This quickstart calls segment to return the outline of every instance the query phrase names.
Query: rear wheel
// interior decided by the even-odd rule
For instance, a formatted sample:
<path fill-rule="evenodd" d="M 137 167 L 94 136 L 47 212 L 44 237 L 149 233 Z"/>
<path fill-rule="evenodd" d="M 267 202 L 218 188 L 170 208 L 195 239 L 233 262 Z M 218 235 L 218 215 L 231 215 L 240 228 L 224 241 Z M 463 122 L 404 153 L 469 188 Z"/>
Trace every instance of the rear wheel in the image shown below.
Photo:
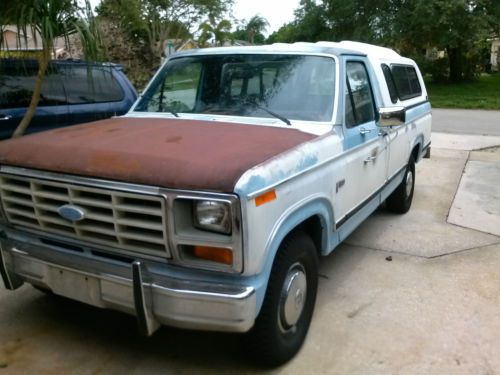
<path fill-rule="evenodd" d="M 315 304 L 318 280 L 318 263 L 316 249 L 310 237 L 300 231 L 286 238 L 281 245 L 275 260 L 273 266 L 263 306 L 254 326 L 248 334 L 252 345 L 251 349 L 257 361 L 268 366 L 277 366 L 284 363 L 293 357 L 301 348 L 309 328 Z"/>
<path fill-rule="evenodd" d="M 401 183 L 391 195 L 387 198 L 386 203 L 387 208 L 391 211 L 397 213 L 403 214 L 409 211 L 411 205 L 414 192 L 415 178 L 415 163 L 412 155 L 410 157 L 408 164 L 406 168 L 404 177 Z"/>

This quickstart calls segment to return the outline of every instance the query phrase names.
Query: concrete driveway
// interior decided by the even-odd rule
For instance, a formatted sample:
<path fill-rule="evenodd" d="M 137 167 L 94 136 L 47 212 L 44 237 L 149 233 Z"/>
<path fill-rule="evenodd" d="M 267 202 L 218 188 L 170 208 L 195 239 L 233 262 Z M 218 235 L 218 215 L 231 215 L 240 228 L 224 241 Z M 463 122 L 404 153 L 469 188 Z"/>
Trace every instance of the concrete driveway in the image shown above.
<path fill-rule="evenodd" d="M 484 208 L 482 204 L 472 207 L 459 197 L 460 192 L 471 193 L 480 200 L 486 196 L 500 197 L 500 193 L 464 181 L 463 174 L 473 161 L 492 162 L 493 174 L 500 166 L 496 148 L 487 149 L 493 156 L 475 155 L 470 150 L 478 147 L 478 138 L 460 136 L 460 143 L 447 135 L 434 134 L 432 158 L 418 164 L 416 191 L 411 212 L 402 216 L 392 215 L 381 209 L 373 215 L 330 256 L 323 259 L 317 305 L 307 340 L 301 352 L 288 364 L 269 372 L 280 374 L 384 374 L 391 373 L 414 374 L 492 374 L 500 372 L 500 237 L 474 221 L 476 211 Z M 243 337 L 236 335 L 194 332 L 163 328 L 150 339 L 139 337 L 135 328 L 135 319 L 119 313 L 102 310 L 40 293 L 27 285 L 13 293 L 0 288 L 0 374 L 46 373 L 77 374 L 197 374 L 249 374 L 263 372 L 245 358 L 240 347 Z M 451 209 L 465 206 L 475 228 L 471 229 L 471 222 L 448 223 Z M 481 144 L 500 145 L 500 138 L 480 139 Z M 470 178 L 483 178 L 475 165 Z M 498 210 L 491 210 L 492 219 L 498 220 Z"/>

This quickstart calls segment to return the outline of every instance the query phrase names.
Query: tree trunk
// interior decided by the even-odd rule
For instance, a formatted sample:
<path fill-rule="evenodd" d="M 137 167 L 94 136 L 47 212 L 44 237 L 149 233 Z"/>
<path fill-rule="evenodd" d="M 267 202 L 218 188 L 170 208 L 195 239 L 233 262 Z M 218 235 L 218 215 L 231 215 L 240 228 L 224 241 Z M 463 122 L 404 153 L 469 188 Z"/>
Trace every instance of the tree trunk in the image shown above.
<path fill-rule="evenodd" d="M 35 113 L 38 104 L 40 99 L 42 86 L 50 58 L 50 49 L 49 52 L 43 51 L 41 56 L 38 60 L 39 66 L 32 97 L 30 103 L 26 112 L 23 118 L 13 133 L 12 138 L 16 138 L 23 135 L 28 127 Z"/>
<path fill-rule="evenodd" d="M 450 72 L 449 70 L 449 80 L 452 82 L 459 82 L 463 80 L 463 72 L 462 49 L 459 45 L 459 47 L 447 48 L 448 55 Z"/>

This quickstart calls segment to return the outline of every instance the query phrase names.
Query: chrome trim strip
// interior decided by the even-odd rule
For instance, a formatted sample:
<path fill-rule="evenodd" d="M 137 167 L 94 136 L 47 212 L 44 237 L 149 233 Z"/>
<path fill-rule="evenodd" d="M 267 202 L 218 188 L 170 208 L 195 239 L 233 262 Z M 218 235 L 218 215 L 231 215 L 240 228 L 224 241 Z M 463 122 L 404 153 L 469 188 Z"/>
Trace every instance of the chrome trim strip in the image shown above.
<path fill-rule="evenodd" d="M 16 175 L 24 177 L 30 177 L 69 183 L 79 184 L 84 186 L 97 187 L 107 189 L 158 195 L 171 194 L 179 195 L 184 194 L 196 195 L 209 198 L 212 197 L 218 197 L 222 198 L 226 197 L 238 197 L 234 194 L 220 193 L 208 191 L 194 191 L 182 189 L 170 189 L 157 186 L 134 184 L 111 180 L 101 179 L 90 177 L 80 176 L 63 173 L 58 173 L 12 166 L 0 165 L 0 173 L 4 173 Z"/>
<path fill-rule="evenodd" d="M 0 172 L 25 177 L 40 178 L 38 179 L 53 180 L 68 183 L 106 189 L 137 193 L 149 194 L 154 195 L 159 195 L 159 188 L 150 186 L 126 183 L 115 181 L 98 179 L 90 177 L 85 177 L 45 171 L 2 165 L 0 168 Z"/>

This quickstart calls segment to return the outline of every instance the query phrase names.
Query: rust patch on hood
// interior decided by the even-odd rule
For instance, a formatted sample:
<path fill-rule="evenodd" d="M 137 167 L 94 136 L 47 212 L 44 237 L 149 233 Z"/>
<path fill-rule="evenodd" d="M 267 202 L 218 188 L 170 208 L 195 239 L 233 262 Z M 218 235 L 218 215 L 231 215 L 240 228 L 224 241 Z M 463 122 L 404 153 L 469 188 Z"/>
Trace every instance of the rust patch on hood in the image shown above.
<path fill-rule="evenodd" d="M 191 120 L 138 118 L 114 118 L 93 123 L 54 130 L 0 142 L 0 164 L 85 176 L 172 188 L 206 190 L 224 192 L 232 192 L 236 182 L 245 171 L 287 150 L 317 137 L 293 129 Z"/>

